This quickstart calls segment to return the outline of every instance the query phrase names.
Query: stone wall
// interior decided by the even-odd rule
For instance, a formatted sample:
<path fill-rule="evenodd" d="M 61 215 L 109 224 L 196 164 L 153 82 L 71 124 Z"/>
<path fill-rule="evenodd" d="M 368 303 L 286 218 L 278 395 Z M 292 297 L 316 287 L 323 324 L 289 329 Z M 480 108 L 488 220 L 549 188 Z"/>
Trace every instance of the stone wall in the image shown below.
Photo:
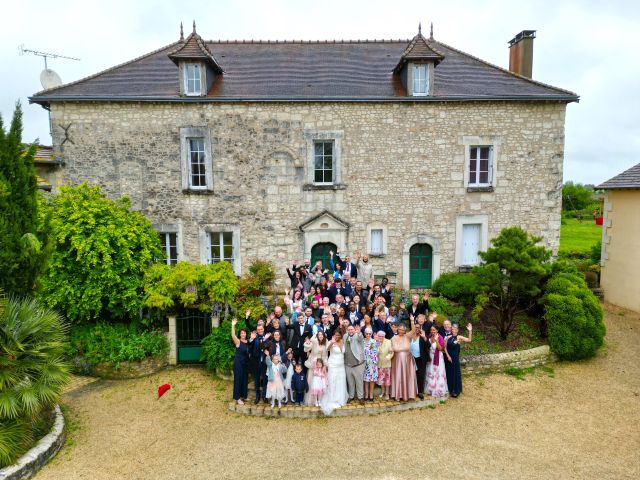
<path fill-rule="evenodd" d="M 305 234 L 299 227 L 325 209 L 347 224 L 343 232 L 335 232 L 336 244 L 350 252 L 366 249 L 367 224 L 383 223 L 388 244 L 386 255 L 371 258 L 376 273 L 396 272 L 402 284 L 403 252 L 412 240 L 421 238 L 438 243 L 438 273 L 455 269 L 456 219 L 464 215 L 487 215 L 489 239 L 504 227 L 518 225 L 542 238 L 556 253 L 559 242 L 565 103 L 485 102 L 419 103 L 260 104 L 172 103 L 67 103 L 52 103 L 52 125 L 71 124 L 69 135 L 74 141 L 63 146 L 64 182 L 99 184 L 113 197 L 129 195 L 135 207 L 158 224 L 180 225 L 183 259 L 197 262 L 206 257 L 201 244 L 205 225 L 232 226 L 239 230 L 241 267 L 244 271 L 252 257 L 271 259 L 278 267 L 308 255 L 310 246 L 305 246 Z M 180 128 L 206 127 L 210 135 L 213 163 L 213 193 L 205 194 L 183 193 L 181 179 Z M 341 187 L 326 189 L 309 186 L 309 138 L 324 131 L 340 135 Z M 496 144 L 494 192 L 468 192 L 464 185 L 465 149 L 470 137 Z M 64 131 L 54 127 L 54 147 L 59 151 Z"/>
<path fill-rule="evenodd" d="M 502 353 L 461 357 L 460 362 L 463 373 L 478 373 L 501 372 L 510 367 L 522 368 L 526 368 L 538 366 L 557 361 L 557 357 L 550 350 L 548 345 L 544 345 L 532 349 Z"/>

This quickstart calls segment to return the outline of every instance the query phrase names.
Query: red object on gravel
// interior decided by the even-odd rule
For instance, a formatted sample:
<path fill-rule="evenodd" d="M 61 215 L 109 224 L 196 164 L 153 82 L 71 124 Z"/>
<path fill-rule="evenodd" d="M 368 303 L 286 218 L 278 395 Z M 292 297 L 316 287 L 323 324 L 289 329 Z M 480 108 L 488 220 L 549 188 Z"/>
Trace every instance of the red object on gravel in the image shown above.
<path fill-rule="evenodd" d="M 169 384 L 162 384 L 158 389 L 158 398 L 159 398 L 167 392 L 171 387 Z"/>

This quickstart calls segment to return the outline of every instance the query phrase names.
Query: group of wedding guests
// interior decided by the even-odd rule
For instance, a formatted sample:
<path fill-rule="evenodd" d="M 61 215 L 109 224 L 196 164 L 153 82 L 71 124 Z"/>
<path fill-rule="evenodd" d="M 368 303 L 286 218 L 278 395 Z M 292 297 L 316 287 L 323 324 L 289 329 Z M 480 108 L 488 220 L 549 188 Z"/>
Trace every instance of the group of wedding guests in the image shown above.
<path fill-rule="evenodd" d="M 236 333 L 236 320 L 232 321 L 231 337 L 236 347 L 233 399 L 242 405 L 248 397 L 248 374 L 253 374 L 256 402 L 270 402 L 272 407 L 290 402 L 299 405 L 319 406 L 327 414 L 353 400 L 362 403 L 374 400 L 374 388 L 380 386 L 379 398 L 406 401 L 424 397 L 425 393 L 437 398 L 456 397 L 463 391 L 459 357 L 461 343 L 471 342 L 472 326 L 467 324 L 468 336 L 459 335 L 459 326 L 446 320 L 439 327 L 436 323 L 437 312 L 430 312 L 427 292 L 421 298 L 414 294 L 410 305 L 390 306 L 390 286 L 384 278 L 378 286 L 373 279 L 373 273 L 358 256 L 358 265 L 350 264 L 348 256 L 343 261 L 331 252 L 331 270 L 323 270 L 320 263 L 310 270 L 308 261 L 302 266 L 293 265 L 293 272 L 287 268 L 292 284 L 285 297 L 285 303 L 289 309 L 288 317 L 278 305 L 267 317 L 252 324 L 249 309 L 245 314 L 246 328 Z M 370 277 L 361 280 L 363 273 Z M 367 288 L 362 287 L 365 279 Z"/>

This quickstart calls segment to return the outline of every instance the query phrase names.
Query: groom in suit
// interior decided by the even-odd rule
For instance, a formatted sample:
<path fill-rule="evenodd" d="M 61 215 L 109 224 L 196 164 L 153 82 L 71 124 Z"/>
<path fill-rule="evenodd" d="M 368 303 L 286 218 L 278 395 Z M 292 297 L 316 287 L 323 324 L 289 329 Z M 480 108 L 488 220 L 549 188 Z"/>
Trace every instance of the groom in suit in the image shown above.
<path fill-rule="evenodd" d="M 345 365 L 347 383 L 349 400 L 353 400 L 356 394 L 360 403 L 364 404 L 364 387 L 363 383 L 364 363 L 364 339 L 359 326 L 355 327 L 352 325 L 347 326 L 347 335 L 344 341 L 345 345 L 344 361 Z"/>
<path fill-rule="evenodd" d="M 308 316 L 298 315 L 295 324 L 289 324 L 287 319 L 286 329 L 292 331 L 289 345 L 292 349 L 297 363 L 301 364 L 304 357 L 304 344 L 305 338 L 311 338 L 313 334 L 311 325 L 307 321 Z M 305 309 L 308 310 L 310 315 L 311 308 Z M 308 317 L 312 319 L 314 317 Z"/>

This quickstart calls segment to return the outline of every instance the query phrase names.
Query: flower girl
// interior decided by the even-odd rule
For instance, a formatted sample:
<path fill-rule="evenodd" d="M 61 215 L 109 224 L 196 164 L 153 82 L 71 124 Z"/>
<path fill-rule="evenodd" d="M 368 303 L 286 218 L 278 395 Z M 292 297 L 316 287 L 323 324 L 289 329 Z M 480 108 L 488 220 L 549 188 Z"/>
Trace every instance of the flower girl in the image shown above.
<path fill-rule="evenodd" d="M 326 391 L 327 385 L 327 369 L 322 359 L 317 357 L 315 364 L 313 368 L 313 379 L 311 387 L 310 393 L 316 397 L 315 405 L 319 406 L 321 397 L 323 396 Z"/>

